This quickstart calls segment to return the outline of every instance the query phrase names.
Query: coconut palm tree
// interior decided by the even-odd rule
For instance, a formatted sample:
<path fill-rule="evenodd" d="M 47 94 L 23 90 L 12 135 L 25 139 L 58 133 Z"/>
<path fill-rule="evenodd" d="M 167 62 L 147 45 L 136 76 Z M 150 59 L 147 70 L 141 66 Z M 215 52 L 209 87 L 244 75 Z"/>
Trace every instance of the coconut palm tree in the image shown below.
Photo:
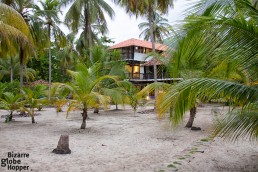
<path fill-rule="evenodd" d="M 9 117 L 6 119 L 8 123 L 8 121 L 12 121 L 13 116 L 13 112 L 16 110 L 20 109 L 21 106 L 22 108 L 21 98 L 22 100 L 22 95 L 18 94 L 14 95 L 16 94 L 10 92 L 6 92 L 2 94 L 1 102 L 0 106 L 6 110 L 9 110 L 10 112 Z"/>
<path fill-rule="evenodd" d="M 27 112 L 31 116 L 32 122 L 33 123 L 35 123 L 35 108 L 39 108 L 39 107 L 45 100 L 43 98 L 46 94 L 47 87 L 43 85 L 36 85 L 36 86 L 29 88 L 23 88 L 22 93 L 24 95 L 24 99 L 23 104 L 26 105 L 22 107 L 23 110 Z M 24 107 L 27 106 L 29 107 Z"/>
<path fill-rule="evenodd" d="M 134 14 L 137 16 L 143 16 L 147 17 L 149 24 L 150 33 L 150 37 L 152 44 L 152 52 L 155 52 L 154 31 L 154 26 L 153 19 L 154 11 L 159 11 L 163 14 L 167 13 L 169 8 L 173 7 L 173 1 L 171 0 L 148 0 L 144 1 L 126 0 L 114 0 L 114 2 L 126 8 L 126 11 L 130 14 Z M 157 66 L 158 65 L 154 64 L 154 82 L 157 82 Z M 158 94 L 158 90 L 155 90 L 155 96 L 156 98 Z"/>
<path fill-rule="evenodd" d="M 58 24 L 62 23 L 61 22 L 58 16 L 58 15 L 60 12 L 61 3 L 59 1 L 55 0 L 47 0 L 45 1 L 41 1 L 39 2 L 41 6 L 35 6 L 35 12 L 34 16 L 35 16 L 39 18 L 44 21 L 44 23 L 47 27 L 47 28 L 49 43 L 48 55 L 49 59 L 49 94 L 48 96 L 50 101 L 50 94 L 52 78 L 51 73 L 52 73 L 52 69 L 51 50 L 51 45 L 52 47 L 51 40 L 53 34 L 55 37 L 56 42 L 62 42 L 65 38 L 64 34 L 60 28 L 59 28 Z"/>
<path fill-rule="evenodd" d="M 25 21 L 19 13 L 12 8 L 2 3 L 0 3 L 0 10 L 3 14 L 0 19 L 0 34 L 1 40 L 0 47 L 0 55 L 3 57 L 7 55 L 11 56 L 12 57 L 16 55 L 17 54 L 19 54 L 20 64 L 20 84 L 22 87 L 23 83 L 23 66 L 27 58 L 34 54 L 35 53 L 34 48 L 32 37 L 29 28 L 26 23 Z"/>
<path fill-rule="evenodd" d="M 67 23 L 68 27 L 72 29 L 73 31 L 77 33 L 79 29 L 83 29 L 84 39 L 84 45 L 88 45 L 90 61 L 91 60 L 93 59 L 91 51 L 92 47 L 92 24 L 97 23 L 98 25 L 107 26 L 104 14 L 104 11 L 111 18 L 113 17 L 114 13 L 113 9 L 103 0 L 90 0 L 86 1 L 82 0 L 64 0 L 63 3 L 66 7 L 67 4 L 73 3 L 72 4 L 67 13 L 65 19 L 66 24 Z"/>
<path fill-rule="evenodd" d="M 167 19 L 162 17 L 159 13 L 155 12 L 154 11 L 153 20 L 153 30 L 154 42 L 160 42 L 162 43 L 164 39 L 164 37 L 168 37 L 170 30 L 171 26 L 168 24 L 168 20 Z M 144 37 L 144 40 L 151 40 L 150 36 L 150 32 L 149 23 L 147 22 L 143 22 L 138 25 L 138 26 L 140 30 L 143 30 L 139 36 L 140 37 Z"/>
<path fill-rule="evenodd" d="M 93 108 L 91 107 L 97 108 L 101 105 L 100 104 L 104 106 L 104 108 L 107 108 L 107 106 L 110 101 L 111 100 L 109 96 L 103 95 L 101 90 L 105 88 L 102 83 L 105 80 L 111 79 L 112 80 L 116 82 L 117 82 L 117 78 L 114 76 L 109 75 L 99 76 L 98 73 L 101 69 L 98 64 L 93 65 L 87 69 L 86 65 L 79 63 L 76 68 L 76 71 L 68 71 L 71 76 L 72 76 L 74 80 L 72 83 L 65 84 L 61 84 L 60 83 L 59 88 L 61 88 L 56 90 L 59 91 L 65 88 L 70 90 L 73 98 L 70 102 L 68 107 L 67 114 L 68 115 L 70 111 L 79 109 L 82 110 L 82 120 L 81 129 L 85 129 L 86 127 L 86 120 L 88 116 L 88 109 Z"/>
<path fill-rule="evenodd" d="M 7 59 L 0 59 L 0 74 L 2 77 L 6 76 L 10 76 L 10 82 L 13 82 L 13 79 L 17 76 L 19 76 L 19 57 L 13 58 L 10 57 L 7 61 Z M 23 77 L 27 78 L 28 80 L 32 80 L 34 79 L 36 75 L 36 71 L 34 69 L 30 68 L 26 68 L 24 72 L 23 73 Z"/>
<path fill-rule="evenodd" d="M 75 49 L 74 44 L 75 38 L 75 34 L 71 33 L 67 35 L 67 39 L 66 44 L 57 54 L 57 58 L 61 61 L 60 62 L 62 73 L 62 82 L 64 82 L 65 75 L 66 69 L 73 69 L 73 68 L 76 64 L 78 60 L 79 56 L 78 52 Z"/>
<path fill-rule="evenodd" d="M 196 48 L 196 46 L 188 46 L 188 50 L 191 54 L 200 52 L 211 61 L 210 66 L 213 68 L 207 67 L 206 72 L 208 78 L 193 78 L 187 79 L 170 88 L 167 93 L 160 98 L 158 111 L 161 116 L 172 107 L 172 113 L 170 117 L 172 123 L 176 125 L 181 122 L 186 111 L 194 107 L 197 99 L 204 100 L 215 100 L 223 98 L 229 102 L 234 107 L 223 121 L 219 123 L 216 134 L 222 134 L 222 136 L 229 136 L 233 139 L 237 139 L 240 136 L 248 136 L 249 138 L 257 140 L 258 136 L 257 125 L 258 116 L 257 115 L 258 92 L 257 85 L 252 84 L 257 80 L 257 66 L 258 62 L 257 53 L 258 43 L 257 38 L 258 32 L 257 27 L 257 17 L 258 11 L 248 0 L 242 1 L 237 0 L 233 1 L 207 0 L 204 4 L 198 3 L 199 7 L 207 7 L 208 9 L 199 8 L 198 13 L 203 16 L 196 15 L 187 19 L 183 32 L 180 37 L 186 38 L 189 33 L 195 33 L 203 38 L 203 45 Z M 239 80 L 234 77 L 230 77 L 229 72 L 225 70 L 225 74 L 214 75 L 213 71 L 217 68 L 226 65 L 226 70 L 230 70 L 230 64 L 241 73 L 237 72 L 240 76 L 244 74 L 245 80 Z M 176 51 L 175 56 L 182 57 L 183 51 Z M 178 47 L 184 46 L 179 42 Z M 201 39 L 195 38 L 197 42 Z M 213 66 L 215 60 L 216 67 Z"/>

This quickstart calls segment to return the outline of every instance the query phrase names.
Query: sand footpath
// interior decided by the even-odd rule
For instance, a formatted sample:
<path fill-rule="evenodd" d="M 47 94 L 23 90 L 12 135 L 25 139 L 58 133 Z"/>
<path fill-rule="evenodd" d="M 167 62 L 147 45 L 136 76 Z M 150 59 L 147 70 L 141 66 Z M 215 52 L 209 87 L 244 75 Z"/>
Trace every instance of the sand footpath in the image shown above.
<path fill-rule="evenodd" d="M 80 112 L 72 112 L 68 118 L 65 118 L 66 112 L 56 113 L 54 108 L 46 108 L 40 111 L 41 115 L 35 117 L 37 124 L 31 124 L 31 119 L 27 117 L 19 118 L 15 118 L 15 121 L 8 123 L 4 123 L 4 119 L 0 117 L 0 159 L 4 159 L 8 158 L 8 152 L 19 153 L 28 153 L 29 157 L 16 158 L 21 161 L 19 165 L 29 166 L 27 171 L 42 172 L 48 171 L 53 172 L 118 172 L 122 171 L 131 172 L 142 171 L 140 172 L 187 171 L 207 171 L 254 172 L 258 172 L 258 143 L 251 143 L 242 140 L 234 143 L 224 141 L 220 138 L 216 138 L 212 140 L 207 139 L 210 133 L 213 119 L 213 109 L 225 110 L 225 108 L 206 105 L 197 109 L 197 116 L 195 120 L 194 125 L 203 129 L 200 131 L 192 131 L 184 127 L 183 125 L 174 130 L 170 128 L 167 120 L 158 120 L 155 114 L 142 114 L 138 113 L 134 114 L 132 110 L 127 106 L 124 110 L 114 111 L 114 107 L 110 107 L 109 111 L 102 111 L 98 114 L 89 113 L 90 118 L 87 122 L 86 130 L 79 129 L 81 124 L 81 117 Z M 69 134 L 71 154 L 63 155 L 58 155 L 50 152 L 56 147 L 61 134 Z M 0 166 L 0 171 L 9 171 L 7 166 L 5 167 Z M 0 116 L 8 113 L 6 111 L 0 110 Z M 138 111 L 146 110 L 146 108 L 139 108 Z"/>

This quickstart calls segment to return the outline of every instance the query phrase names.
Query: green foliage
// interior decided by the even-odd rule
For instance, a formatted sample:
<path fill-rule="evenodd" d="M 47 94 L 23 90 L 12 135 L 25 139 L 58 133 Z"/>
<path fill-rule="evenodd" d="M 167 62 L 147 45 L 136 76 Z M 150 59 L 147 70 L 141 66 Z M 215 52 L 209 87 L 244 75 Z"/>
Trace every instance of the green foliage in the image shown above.
<path fill-rule="evenodd" d="M 20 85 L 19 87 L 19 82 L 17 81 L 13 81 L 12 83 L 8 82 L 0 82 L 0 89 L 2 93 L 6 92 L 10 92 L 14 94 L 18 94 L 19 93 Z"/>
<path fill-rule="evenodd" d="M 45 101 L 44 97 L 46 96 L 47 91 L 47 87 L 43 85 L 37 85 L 33 87 L 25 87 L 22 89 L 22 93 L 24 96 L 24 100 L 23 102 L 25 106 L 22 107 L 23 110 L 27 112 L 31 116 L 32 120 L 32 123 L 35 123 L 34 114 L 35 116 L 35 108 L 39 108 L 44 101 Z"/>

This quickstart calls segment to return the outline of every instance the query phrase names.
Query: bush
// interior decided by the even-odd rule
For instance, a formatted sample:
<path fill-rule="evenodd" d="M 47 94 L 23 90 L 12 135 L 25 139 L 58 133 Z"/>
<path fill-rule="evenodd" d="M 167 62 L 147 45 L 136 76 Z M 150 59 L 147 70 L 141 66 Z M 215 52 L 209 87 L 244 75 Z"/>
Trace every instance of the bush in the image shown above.
<path fill-rule="evenodd" d="M 20 83 L 17 81 L 13 81 L 12 83 L 10 82 L 3 82 L 5 83 L 0 82 L 0 88 L 2 93 L 5 92 L 12 92 L 14 94 L 18 94 L 19 92 Z"/>

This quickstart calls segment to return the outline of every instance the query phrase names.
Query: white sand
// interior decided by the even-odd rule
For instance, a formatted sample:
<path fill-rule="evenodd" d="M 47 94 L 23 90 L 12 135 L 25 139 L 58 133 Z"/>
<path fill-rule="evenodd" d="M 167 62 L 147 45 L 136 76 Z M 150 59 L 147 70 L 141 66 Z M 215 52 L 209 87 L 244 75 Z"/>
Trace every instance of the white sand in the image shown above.
<path fill-rule="evenodd" d="M 194 125 L 202 128 L 202 131 L 192 131 L 181 126 L 174 130 L 172 130 L 166 120 L 158 120 L 154 114 L 133 114 L 133 111 L 128 108 L 118 111 L 101 111 L 98 115 L 90 113 L 90 118 L 87 122 L 87 129 L 83 130 L 79 129 L 81 124 L 81 117 L 80 112 L 73 112 L 66 120 L 64 112 L 57 114 L 53 108 L 44 109 L 39 116 L 35 117 L 37 124 L 31 124 L 31 119 L 27 117 L 21 118 L 15 118 L 15 122 L 5 123 L 3 118 L 0 119 L 0 159 L 7 158 L 7 152 L 29 153 L 29 158 L 21 158 L 21 165 L 29 165 L 29 171 L 40 172 L 50 171 L 51 172 L 78 172 L 82 171 L 91 172 L 118 172 L 123 171 L 134 172 L 139 171 L 143 172 L 166 171 L 222 171 L 220 172 L 229 171 L 249 171 L 258 171 L 258 143 L 250 143 L 246 141 L 236 142 L 238 143 L 225 142 L 221 138 L 217 138 L 213 141 L 205 142 L 200 140 L 208 137 L 210 130 L 213 117 L 211 112 L 214 107 L 208 106 L 197 108 L 197 116 L 195 120 Z M 61 134 L 69 134 L 71 154 L 65 155 L 58 155 L 50 152 L 56 147 Z M 7 167 L 0 167 L 0 171 L 7 171 Z M 0 116 L 8 113 L 4 111 L 0 111 Z"/>

